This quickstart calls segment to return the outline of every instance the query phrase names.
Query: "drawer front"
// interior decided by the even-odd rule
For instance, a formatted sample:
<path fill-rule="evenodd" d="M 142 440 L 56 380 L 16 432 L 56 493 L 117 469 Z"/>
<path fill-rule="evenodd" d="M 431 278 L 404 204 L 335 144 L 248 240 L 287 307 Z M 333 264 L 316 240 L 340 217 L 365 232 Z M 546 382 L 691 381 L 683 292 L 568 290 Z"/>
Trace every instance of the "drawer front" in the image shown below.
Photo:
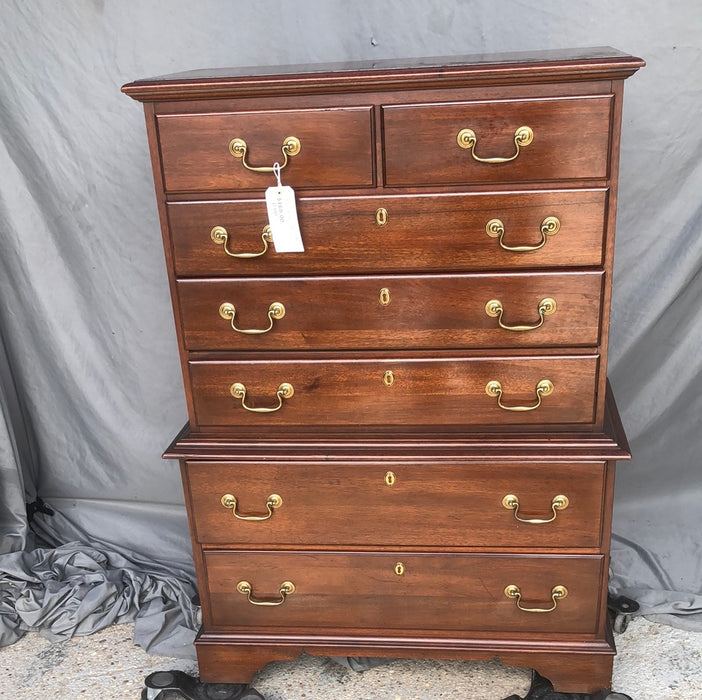
<path fill-rule="evenodd" d="M 339 355 L 322 358 L 317 355 L 309 359 L 285 360 L 274 354 L 261 354 L 257 360 L 189 362 L 189 371 L 196 418 L 199 426 L 376 426 L 411 425 L 479 426 L 491 429 L 503 426 L 538 426 L 561 424 L 586 427 L 592 425 L 598 360 L 597 356 L 476 358 L 456 357 L 412 358 L 397 356 L 347 358 Z M 542 396 L 545 379 L 552 383 L 553 392 Z M 275 409 L 271 412 L 253 412 L 252 409 Z M 502 392 L 498 395 L 494 382 L 499 382 Z"/>
<path fill-rule="evenodd" d="M 261 235 L 268 222 L 264 200 L 217 203 L 170 203 L 168 207 L 176 273 L 181 276 L 274 275 L 311 272 L 372 273 L 414 271 L 461 271 L 559 266 L 566 267 L 601 265 L 607 190 L 601 189 L 504 194 L 468 194 L 327 198 L 298 198 L 298 217 L 305 247 L 305 253 L 277 254 L 273 245 L 265 245 Z M 234 257 L 241 254 L 256 254 L 266 252 L 255 258 Z"/>
<path fill-rule="evenodd" d="M 369 546 L 530 548 L 579 547 L 600 547 L 604 481 L 604 463 L 563 463 L 397 464 L 261 463 L 191 462 L 187 464 L 186 488 L 190 495 L 193 530 L 199 543 L 229 545 L 324 546 L 328 547 Z M 283 502 L 271 507 L 270 497 L 277 494 Z M 554 510 L 553 503 L 560 495 L 559 505 Z"/>
<path fill-rule="evenodd" d="M 385 183 L 390 186 L 563 180 L 607 177 L 612 100 L 610 96 L 576 98 L 479 102 L 439 105 L 408 105 L 383 107 L 385 150 Z M 533 131 L 533 140 L 527 145 L 517 146 L 515 133 L 522 126 L 527 126 Z M 474 132 L 475 139 L 473 148 L 462 148 L 458 142 L 458 136 L 465 128 Z M 501 159 L 501 162 L 483 162 L 476 159 Z"/>
<path fill-rule="evenodd" d="M 272 173 L 253 172 L 244 166 L 244 162 L 253 167 L 271 167 L 276 161 L 283 166 L 284 155 L 282 147 L 288 137 L 295 136 L 300 142 L 300 152 L 290 156 L 282 172 L 283 183 L 298 188 L 362 187 L 374 184 L 371 107 L 357 107 L 323 110 L 307 110 L 185 115 L 159 115 L 157 119 L 165 190 L 169 192 L 196 192 L 236 190 L 262 190 L 276 183 Z M 234 157 L 230 151 L 230 143 L 235 138 L 242 139 L 246 145 L 245 158 Z"/>
<path fill-rule="evenodd" d="M 574 273 L 514 273 L 498 275 L 357 277 L 221 280 L 179 280 L 178 289 L 185 345 L 189 350 L 268 349 L 365 349 L 388 348 L 404 349 L 474 347 L 596 346 L 598 342 L 603 273 L 597 271 Z M 278 303 L 277 314 L 270 310 Z"/>
<path fill-rule="evenodd" d="M 372 553 L 246 552 L 213 552 L 204 553 L 211 620 L 205 624 L 226 627 L 251 627 L 260 630 L 293 627 L 319 633 L 319 629 L 370 630 L 422 631 L 422 636 L 437 632 L 488 631 L 593 633 L 597 630 L 603 556 L 524 556 L 415 554 L 404 552 Z M 554 611 L 539 614 L 518 609 L 516 599 L 507 597 L 504 592 L 508 586 L 518 586 L 521 594 L 520 605 L 525 608 L 549 609 L 553 607 L 552 590 L 557 586 L 565 586 L 568 595 L 556 601 Z M 279 592 L 283 582 L 292 582 L 294 589 L 279 606 L 258 606 L 248 601 L 280 602 L 284 598 Z M 242 581 L 250 583 L 250 593 L 239 593 Z"/>

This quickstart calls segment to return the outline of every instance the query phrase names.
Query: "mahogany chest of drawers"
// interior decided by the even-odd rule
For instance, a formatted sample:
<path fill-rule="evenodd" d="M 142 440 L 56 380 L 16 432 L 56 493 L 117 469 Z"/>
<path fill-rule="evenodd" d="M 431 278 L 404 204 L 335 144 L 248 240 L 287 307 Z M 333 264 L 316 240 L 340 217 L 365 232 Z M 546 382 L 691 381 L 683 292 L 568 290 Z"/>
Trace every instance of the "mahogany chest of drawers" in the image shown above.
<path fill-rule="evenodd" d="M 626 441 L 607 385 L 606 367 L 623 81 L 644 63 L 610 48 L 586 51 L 183 74 L 128 84 L 123 91 L 144 103 L 190 421 L 164 456 L 180 459 L 204 621 L 197 643 L 201 676 L 208 681 L 246 683 L 263 664 L 301 654 L 435 658 L 500 658 L 507 663 L 535 667 L 563 690 L 591 692 L 609 685 L 614 651 L 606 605 L 614 461 L 628 457 Z M 263 193 L 276 185 L 275 162 L 283 184 L 294 188 L 304 252 L 277 252 Z"/>

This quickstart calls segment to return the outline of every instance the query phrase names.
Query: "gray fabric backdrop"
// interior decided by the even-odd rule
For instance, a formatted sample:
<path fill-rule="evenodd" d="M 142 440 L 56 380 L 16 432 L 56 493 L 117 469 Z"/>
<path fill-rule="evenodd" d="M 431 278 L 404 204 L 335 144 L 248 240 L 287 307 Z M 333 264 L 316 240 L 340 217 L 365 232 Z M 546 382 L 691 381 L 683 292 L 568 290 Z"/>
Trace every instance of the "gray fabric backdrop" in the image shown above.
<path fill-rule="evenodd" d="M 133 79 L 198 68 L 610 45 L 645 58 L 649 64 L 626 84 L 609 372 L 634 452 L 633 462 L 620 464 L 616 495 L 612 589 L 640 600 L 643 613 L 702 630 L 702 517 L 699 469 L 702 450 L 701 260 L 702 129 L 702 12 L 699 1 L 511 0 L 296 0 L 219 1 L 215 0 L 2 0 L 0 6 L 0 520 L 0 643 L 12 642 L 28 628 L 40 628 L 53 638 L 90 631 L 110 622 L 137 618 L 137 641 L 153 651 L 188 655 L 197 621 L 189 543 L 178 470 L 159 456 L 186 417 L 141 106 L 120 93 L 120 85 Z M 30 530 L 24 507 L 39 497 L 50 507 L 34 513 Z"/>

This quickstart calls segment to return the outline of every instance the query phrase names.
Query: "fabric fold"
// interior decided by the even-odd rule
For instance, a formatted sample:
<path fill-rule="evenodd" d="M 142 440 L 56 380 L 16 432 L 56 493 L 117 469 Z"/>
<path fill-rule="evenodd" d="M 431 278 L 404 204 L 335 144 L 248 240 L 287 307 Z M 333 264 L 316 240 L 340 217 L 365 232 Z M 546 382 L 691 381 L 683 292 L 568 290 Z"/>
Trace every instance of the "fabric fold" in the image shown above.
<path fill-rule="evenodd" d="M 32 551 L 11 553 L 0 558 L 0 643 L 8 644 L 17 640 L 27 631 L 37 631 L 52 642 L 92 633 L 110 625 L 134 621 L 134 641 L 148 652 L 194 659 L 193 643 L 199 624 L 199 609 L 193 602 L 197 592 L 189 581 L 138 565 L 116 552 L 92 547 L 76 541 L 53 548 L 39 548 Z"/>

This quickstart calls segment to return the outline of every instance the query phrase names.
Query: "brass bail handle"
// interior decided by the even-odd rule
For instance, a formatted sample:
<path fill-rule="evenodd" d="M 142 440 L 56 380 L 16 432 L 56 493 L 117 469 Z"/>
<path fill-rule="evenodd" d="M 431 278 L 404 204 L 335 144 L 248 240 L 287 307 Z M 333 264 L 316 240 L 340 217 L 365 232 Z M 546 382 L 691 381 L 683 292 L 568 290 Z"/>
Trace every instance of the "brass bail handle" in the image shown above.
<path fill-rule="evenodd" d="M 540 225 L 541 241 L 537 244 L 533 245 L 509 246 L 504 243 L 503 238 L 505 231 L 505 227 L 502 221 L 498 218 L 492 219 L 488 221 L 485 227 L 486 233 L 490 238 L 497 238 L 500 246 L 505 251 L 521 253 L 522 252 L 532 252 L 540 249 L 545 245 L 549 236 L 555 235 L 559 232 L 561 225 L 560 220 L 554 216 L 549 216 L 544 219 Z"/>
<path fill-rule="evenodd" d="M 519 610 L 530 613 L 548 613 L 556 610 L 559 600 L 566 598 L 568 594 L 568 589 L 562 585 L 557 585 L 552 588 L 551 592 L 552 606 L 547 608 L 538 608 L 526 607 L 521 604 L 522 593 L 518 585 L 510 584 L 504 590 L 504 594 L 507 598 L 514 599 Z"/>
<path fill-rule="evenodd" d="M 219 315 L 226 320 L 230 320 L 231 328 L 238 333 L 248 335 L 256 335 L 266 333 L 273 329 L 274 321 L 284 318 L 286 311 L 285 306 L 279 302 L 274 302 L 270 304 L 267 314 L 269 321 L 268 327 L 261 329 L 244 329 L 240 328 L 235 325 L 236 307 L 232 304 L 228 302 L 223 302 L 219 308 Z"/>
<path fill-rule="evenodd" d="M 533 524 L 546 524 L 555 521 L 559 510 L 564 510 L 568 507 L 569 503 L 568 497 L 564 495 L 558 495 L 553 498 L 551 502 L 552 517 L 547 519 L 533 518 L 523 518 L 519 516 L 520 503 L 518 497 L 513 494 L 507 494 L 502 500 L 503 507 L 512 511 L 516 520 L 522 523 Z"/>
<path fill-rule="evenodd" d="M 547 379 L 540 380 L 535 388 L 536 398 L 536 403 L 529 406 L 509 406 L 502 403 L 502 395 L 503 391 L 501 383 L 496 380 L 489 381 L 485 387 L 485 391 L 488 396 L 497 397 L 497 403 L 500 408 L 508 411 L 525 412 L 535 410 L 541 406 L 543 396 L 547 396 L 553 393 L 554 389 L 553 383 Z"/>
<path fill-rule="evenodd" d="M 243 166 L 248 170 L 253 172 L 268 173 L 274 173 L 274 166 L 251 166 L 246 161 L 247 145 L 244 139 L 237 137 L 230 141 L 229 146 L 229 150 L 232 156 L 241 159 Z M 279 165 L 280 169 L 285 168 L 288 163 L 288 156 L 296 156 L 301 150 L 301 142 L 296 136 L 287 136 L 282 143 L 281 149 L 284 159 L 282 164 Z"/>
<path fill-rule="evenodd" d="M 233 397 L 241 400 L 241 405 L 245 410 L 256 413 L 271 413 L 280 410 L 283 405 L 284 400 L 292 398 L 294 394 L 294 389 L 292 384 L 285 382 L 281 383 L 276 391 L 276 395 L 278 402 L 277 406 L 269 407 L 262 407 L 258 408 L 246 405 L 246 397 L 247 389 L 243 383 L 237 382 L 230 386 L 230 392 Z"/>
<path fill-rule="evenodd" d="M 269 519 L 273 516 L 273 511 L 281 506 L 283 502 L 282 497 L 277 494 L 271 494 L 267 499 L 265 505 L 267 509 L 267 514 L 261 515 L 244 515 L 237 512 L 237 508 L 238 502 L 236 497 L 231 494 L 224 494 L 221 499 L 221 504 L 226 508 L 232 510 L 232 513 L 237 519 L 245 521 L 264 521 Z"/>
<path fill-rule="evenodd" d="M 250 604 L 258 606 L 270 607 L 282 605 L 286 600 L 287 596 L 295 592 L 295 585 L 290 581 L 285 581 L 281 583 L 279 588 L 280 600 L 254 599 L 252 585 L 246 580 L 238 581 L 236 588 L 239 593 L 247 596 L 247 599 Z"/>
<path fill-rule="evenodd" d="M 272 241 L 272 233 L 269 225 L 265 225 L 262 230 L 261 237 L 263 244 L 263 251 L 251 253 L 245 252 L 235 253 L 229 250 L 228 245 L 229 235 L 225 227 L 220 226 L 216 226 L 212 228 L 210 235 L 213 242 L 218 245 L 222 245 L 225 253 L 232 258 L 243 259 L 250 259 L 263 256 L 269 250 L 269 245 Z"/>
<path fill-rule="evenodd" d="M 534 136 L 533 130 L 528 126 L 521 126 L 514 132 L 514 142 L 516 149 L 515 154 L 510 157 L 497 157 L 485 158 L 478 156 L 475 152 L 475 148 L 477 144 L 477 137 L 475 133 L 472 129 L 466 128 L 462 129 L 457 135 L 456 139 L 459 146 L 470 151 L 473 158 L 478 162 L 491 164 L 506 163 L 514 160 L 520 155 L 520 148 L 525 147 L 532 143 Z"/>
<path fill-rule="evenodd" d="M 500 328 L 511 331 L 520 332 L 535 330 L 539 328 L 543 325 L 546 316 L 555 313 L 557 309 L 557 305 L 555 300 L 551 298 L 544 298 L 538 303 L 537 312 L 539 316 L 539 321 L 531 325 L 507 325 L 503 323 L 502 318 L 504 311 L 502 304 L 499 300 L 494 299 L 487 302 L 485 306 L 485 311 L 488 316 L 498 318 L 498 323 Z"/>

